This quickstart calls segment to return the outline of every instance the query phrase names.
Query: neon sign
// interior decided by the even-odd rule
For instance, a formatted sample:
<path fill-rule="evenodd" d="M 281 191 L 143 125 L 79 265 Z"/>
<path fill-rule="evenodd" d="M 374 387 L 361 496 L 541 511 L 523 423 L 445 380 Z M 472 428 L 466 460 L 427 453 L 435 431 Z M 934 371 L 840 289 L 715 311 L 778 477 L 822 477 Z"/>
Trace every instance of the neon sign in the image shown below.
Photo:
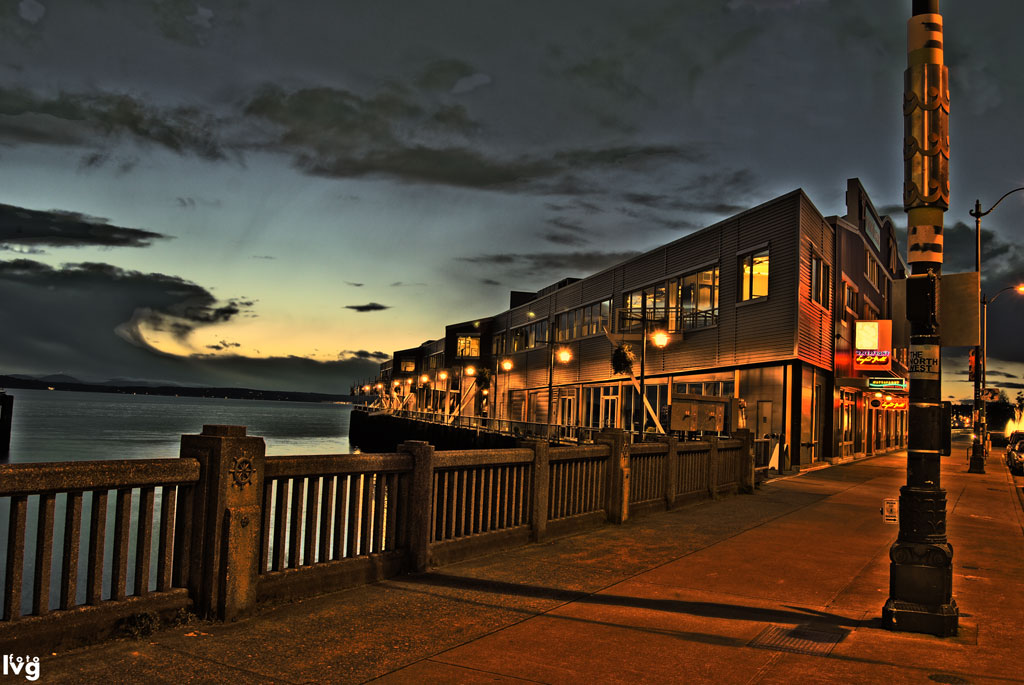
<path fill-rule="evenodd" d="M 867 389 L 883 389 L 906 390 L 908 386 L 906 378 L 896 377 L 887 377 L 877 378 L 867 378 Z"/>

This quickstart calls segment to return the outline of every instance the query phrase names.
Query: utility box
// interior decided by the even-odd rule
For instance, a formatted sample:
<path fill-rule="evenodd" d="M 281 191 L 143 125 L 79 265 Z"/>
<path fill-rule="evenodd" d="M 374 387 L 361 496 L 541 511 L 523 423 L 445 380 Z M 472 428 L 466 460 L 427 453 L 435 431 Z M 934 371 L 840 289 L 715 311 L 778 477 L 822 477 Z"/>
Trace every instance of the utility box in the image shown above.
<path fill-rule="evenodd" d="M 669 429 L 675 431 L 690 431 L 721 432 L 725 430 L 727 409 L 732 398 L 673 393 L 672 398 Z"/>

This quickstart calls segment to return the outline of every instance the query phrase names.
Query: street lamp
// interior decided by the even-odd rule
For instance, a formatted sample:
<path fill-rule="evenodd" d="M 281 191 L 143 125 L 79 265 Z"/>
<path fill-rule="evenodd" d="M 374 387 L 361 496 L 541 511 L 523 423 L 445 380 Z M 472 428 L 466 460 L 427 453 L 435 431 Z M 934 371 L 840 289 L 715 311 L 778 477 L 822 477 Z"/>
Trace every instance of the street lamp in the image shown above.
<path fill-rule="evenodd" d="M 984 473 L 984 464 L 987 457 L 987 444 L 986 408 L 982 393 L 984 386 L 985 362 L 986 310 L 987 304 L 983 293 L 981 297 L 982 315 L 980 322 L 980 345 L 975 348 L 975 359 L 980 361 L 981 369 L 976 368 L 974 381 L 975 437 L 972 447 L 969 472 L 974 473 Z M 993 211 L 1007 196 L 1024 190 L 1024 186 L 1009 191 L 1002 196 L 986 212 L 981 209 L 980 199 L 976 199 L 975 208 L 968 213 L 975 218 L 976 230 L 976 270 L 979 274 L 979 290 L 980 288 L 981 254 L 981 218 Z"/>
<path fill-rule="evenodd" d="M 981 342 L 981 355 L 975 359 L 980 359 L 980 368 L 975 369 L 975 379 L 976 385 L 980 377 L 980 391 L 979 395 L 982 399 L 981 409 L 979 414 L 980 420 L 975 432 L 979 443 L 983 448 L 981 461 L 977 468 L 973 445 L 971 463 L 969 472 L 984 473 L 984 465 L 988 452 L 988 435 L 987 422 L 984 398 L 986 387 L 987 357 L 987 310 L 988 304 L 994 302 L 1003 293 L 1012 290 L 1024 296 L 1024 283 L 1013 286 L 1008 286 L 1000 290 L 990 300 L 982 293 L 981 302 L 982 307 L 981 326 L 982 333 Z"/>
<path fill-rule="evenodd" d="M 438 373 L 438 379 L 444 381 L 445 381 L 445 388 L 444 411 L 443 413 L 444 417 L 444 423 L 447 425 L 448 421 L 450 402 L 450 386 L 448 380 L 449 374 L 443 370 Z"/>

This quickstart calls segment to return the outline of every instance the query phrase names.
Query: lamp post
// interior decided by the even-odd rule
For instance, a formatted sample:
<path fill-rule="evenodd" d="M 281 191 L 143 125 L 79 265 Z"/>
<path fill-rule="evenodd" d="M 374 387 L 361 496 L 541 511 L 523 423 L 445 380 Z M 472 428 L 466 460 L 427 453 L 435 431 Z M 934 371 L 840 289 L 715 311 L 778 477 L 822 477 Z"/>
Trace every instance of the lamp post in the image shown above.
<path fill-rule="evenodd" d="M 443 413 L 444 419 L 444 424 L 447 425 L 449 413 L 450 397 L 449 383 L 448 378 L 449 376 L 447 371 L 442 370 L 438 374 L 438 379 L 445 381 L 445 390 L 444 409 Z"/>
<path fill-rule="evenodd" d="M 986 313 L 987 303 L 982 293 L 981 298 L 982 316 L 980 322 L 980 345 L 975 348 L 974 409 L 975 417 L 974 424 L 975 428 L 969 469 L 969 473 L 985 473 L 984 466 L 987 456 L 987 429 L 986 408 L 983 396 L 985 379 L 986 343 Z M 975 208 L 968 213 L 975 218 L 976 230 L 976 270 L 979 274 L 979 286 L 980 284 L 981 256 L 981 219 L 992 211 L 1008 196 L 1019 191 L 1024 191 L 1024 187 L 1019 187 L 1005 193 L 986 211 L 982 211 L 980 201 L 976 199 Z"/>
<path fill-rule="evenodd" d="M 565 364 L 572 360 L 572 351 L 567 347 L 561 347 L 556 350 L 554 344 L 554 326 L 548 325 L 549 368 L 547 422 L 546 435 L 550 441 L 552 432 L 553 404 L 553 374 L 555 361 Z"/>
<path fill-rule="evenodd" d="M 640 440 L 642 441 L 646 431 L 647 413 L 644 409 L 646 387 L 645 380 L 645 372 L 646 350 L 648 338 L 650 338 L 652 344 L 659 349 L 663 349 L 669 342 L 669 336 L 665 331 L 657 330 L 648 334 L 646 331 L 646 308 L 645 310 L 643 339 L 641 353 L 641 369 L 639 381 L 640 391 L 641 412 L 642 416 L 640 431 L 641 435 Z"/>

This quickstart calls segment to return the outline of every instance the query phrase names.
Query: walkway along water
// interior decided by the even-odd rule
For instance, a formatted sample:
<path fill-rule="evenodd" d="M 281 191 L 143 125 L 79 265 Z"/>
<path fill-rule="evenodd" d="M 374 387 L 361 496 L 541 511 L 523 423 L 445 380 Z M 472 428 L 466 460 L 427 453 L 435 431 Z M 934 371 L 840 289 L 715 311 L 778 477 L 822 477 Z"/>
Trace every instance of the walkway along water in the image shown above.
<path fill-rule="evenodd" d="M 261 602 L 307 596 L 446 564 L 473 556 L 611 522 L 622 523 L 632 515 L 753 488 L 754 472 L 749 432 L 739 439 L 680 442 L 670 437 L 654 443 L 628 444 L 622 431 L 603 431 L 592 446 L 552 447 L 545 441 L 528 441 L 513 449 L 438 451 L 425 442 L 405 442 L 396 453 L 266 457 L 263 438 L 246 436 L 246 427 L 206 425 L 200 435 L 182 435 L 180 459 L 0 465 L 0 497 L 9 501 L 0 629 L 0 652 L 51 651 L 110 636 L 126 626 L 191 610 L 201 617 L 230 621 L 249 614 Z"/>

